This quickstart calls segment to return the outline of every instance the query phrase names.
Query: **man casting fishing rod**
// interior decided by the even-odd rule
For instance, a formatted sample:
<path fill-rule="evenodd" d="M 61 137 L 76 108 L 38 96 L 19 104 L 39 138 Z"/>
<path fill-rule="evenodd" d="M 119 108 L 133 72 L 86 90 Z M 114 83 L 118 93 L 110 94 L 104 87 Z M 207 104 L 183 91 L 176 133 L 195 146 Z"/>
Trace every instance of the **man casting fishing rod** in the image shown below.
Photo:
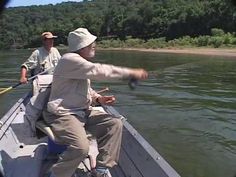
<path fill-rule="evenodd" d="M 105 177 L 108 171 L 107 169 L 112 167 L 117 164 L 119 156 L 122 133 L 122 121 L 105 112 L 94 110 L 91 106 L 92 103 L 96 104 L 109 105 L 115 103 L 115 98 L 113 95 L 107 96 L 103 96 L 95 92 L 91 87 L 90 80 L 102 80 L 127 78 L 146 79 L 148 74 L 144 69 L 135 69 L 127 68 L 104 64 L 94 63 L 93 64 L 92 59 L 95 55 L 95 41 L 97 37 L 93 35 L 85 28 L 79 28 L 69 33 L 68 39 L 69 53 L 64 54 L 58 63 L 53 74 L 53 79 L 49 101 L 47 105 L 47 110 L 44 114 L 45 120 L 52 128 L 52 130 L 56 137 L 57 142 L 63 144 L 67 145 L 66 151 L 62 154 L 57 162 L 53 166 L 51 170 L 51 177 L 71 177 L 75 171 L 79 163 L 86 158 L 89 148 L 89 141 L 86 134 L 85 127 L 97 140 L 98 144 L 99 154 L 97 157 L 97 165 L 95 169 L 92 169 L 92 175 L 95 177 Z"/>

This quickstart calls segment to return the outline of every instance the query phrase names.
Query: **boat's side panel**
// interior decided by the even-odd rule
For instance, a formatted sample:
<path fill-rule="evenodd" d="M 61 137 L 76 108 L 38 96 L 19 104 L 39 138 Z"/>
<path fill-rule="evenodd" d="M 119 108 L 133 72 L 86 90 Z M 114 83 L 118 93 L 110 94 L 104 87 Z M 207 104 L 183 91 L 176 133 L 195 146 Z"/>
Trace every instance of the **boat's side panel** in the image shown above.
<path fill-rule="evenodd" d="M 24 113 L 25 107 L 24 102 L 27 97 L 23 98 L 18 101 L 3 118 L 3 123 L 0 129 L 0 157 L 1 161 L 0 169 L 2 174 L 6 177 L 39 177 L 40 169 L 44 153 L 46 150 L 46 145 L 42 143 L 38 142 L 37 138 L 32 137 L 32 133 L 29 129 L 28 123 L 24 118 Z"/>
<path fill-rule="evenodd" d="M 130 159 L 129 154 L 128 155 L 126 151 L 123 146 L 122 148 L 121 146 L 121 149 L 119 161 L 119 165 L 121 170 L 122 170 L 126 177 L 142 177 L 142 173 L 139 170 L 135 164 L 136 163 L 131 160 L 133 159 Z"/>
<path fill-rule="evenodd" d="M 127 157 L 130 161 L 136 168 L 136 169 L 140 174 L 140 176 L 145 177 L 179 177 L 179 174 L 163 159 L 161 155 L 156 152 L 151 146 L 128 122 L 124 122 L 124 127 L 122 143 L 123 154 L 126 154 L 127 156 L 126 160 L 123 161 L 123 163 L 119 163 L 124 167 L 122 168 L 126 169 L 128 160 L 127 161 Z M 127 176 L 131 176 L 135 177 L 134 170 L 129 168 L 126 172 L 132 174 Z"/>
<path fill-rule="evenodd" d="M 0 141 L 0 160 L 1 158 L 0 165 L 0 174 L 5 175 L 6 171 L 7 165 L 14 157 L 13 158 L 8 154 L 12 154 L 13 157 L 13 152 L 17 150 L 16 149 L 18 142 L 15 138 L 14 134 L 12 134 L 12 130 L 8 130 L 10 129 L 6 130 L 4 137 L 3 135 Z"/>
<path fill-rule="evenodd" d="M 120 171 L 122 171 L 125 176 L 130 177 L 180 177 L 180 175 L 163 159 L 161 155 L 157 153 L 157 152 L 127 121 L 124 121 L 124 126 L 122 144 L 120 156 L 119 165 Z M 122 117 L 114 108 L 110 107 L 106 107 L 106 110 L 111 113 L 116 115 L 116 117 Z"/>
<path fill-rule="evenodd" d="M 1 161 L 0 166 L 0 174 L 5 175 L 6 175 L 7 171 L 7 166 L 11 160 L 14 156 L 18 146 L 19 142 L 16 136 L 11 127 L 11 124 L 17 116 L 21 104 L 23 103 L 24 99 L 22 98 L 10 109 L 0 121 L 1 121 L 0 128 L 0 157 Z"/>
<path fill-rule="evenodd" d="M 126 177 L 125 173 L 123 171 L 119 165 L 120 164 L 117 165 L 110 170 L 112 177 Z"/>

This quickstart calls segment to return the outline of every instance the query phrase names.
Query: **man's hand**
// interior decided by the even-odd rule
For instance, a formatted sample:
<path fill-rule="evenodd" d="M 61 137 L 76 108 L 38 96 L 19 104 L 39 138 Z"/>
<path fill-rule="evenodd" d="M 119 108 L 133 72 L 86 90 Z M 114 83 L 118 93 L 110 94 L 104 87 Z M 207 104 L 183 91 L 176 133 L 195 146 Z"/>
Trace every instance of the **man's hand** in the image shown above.
<path fill-rule="evenodd" d="M 21 76 L 20 81 L 22 84 L 26 84 L 28 81 L 26 77 L 22 77 Z"/>
<path fill-rule="evenodd" d="M 26 67 L 22 66 L 24 67 L 21 67 L 21 72 L 20 83 L 25 84 L 28 82 L 27 77 L 27 71 Z"/>
<path fill-rule="evenodd" d="M 97 100 L 100 104 L 105 105 L 112 105 L 115 101 L 116 100 L 114 96 L 113 95 L 111 96 L 101 96 L 97 98 Z"/>
<path fill-rule="evenodd" d="M 148 75 L 147 71 L 146 71 L 143 69 L 132 69 L 131 72 L 131 76 L 139 80 L 147 79 Z"/>

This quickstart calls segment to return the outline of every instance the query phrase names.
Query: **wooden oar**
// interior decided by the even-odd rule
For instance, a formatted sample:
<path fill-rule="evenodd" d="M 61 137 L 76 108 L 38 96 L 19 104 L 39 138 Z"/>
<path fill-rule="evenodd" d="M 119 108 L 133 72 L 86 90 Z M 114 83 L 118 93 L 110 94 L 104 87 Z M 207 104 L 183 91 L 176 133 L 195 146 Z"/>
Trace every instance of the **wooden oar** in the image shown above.
<path fill-rule="evenodd" d="M 0 95 L 6 93 L 8 91 L 12 90 L 12 89 L 17 87 L 23 83 L 19 82 L 18 83 L 5 89 L 1 91 L 0 90 Z M 54 69 L 52 68 L 49 69 L 44 71 L 38 74 L 27 79 L 27 81 L 31 81 L 32 80 L 38 76 L 46 73 L 50 70 Z"/>

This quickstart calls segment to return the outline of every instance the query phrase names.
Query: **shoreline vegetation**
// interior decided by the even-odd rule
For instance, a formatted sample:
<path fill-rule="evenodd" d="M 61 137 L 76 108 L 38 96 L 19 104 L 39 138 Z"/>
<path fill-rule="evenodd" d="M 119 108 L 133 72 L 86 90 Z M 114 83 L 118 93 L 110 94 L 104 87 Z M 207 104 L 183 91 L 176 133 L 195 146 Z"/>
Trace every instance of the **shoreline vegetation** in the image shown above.
<path fill-rule="evenodd" d="M 40 34 L 45 31 L 50 31 L 59 38 L 55 41 L 55 45 L 67 45 L 67 36 L 69 32 L 79 27 L 85 27 L 93 34 L 98 36 L 98 46 L 102 48 L 145 48 L 149 49 L 170 48 L 202 48 L 206 47 L 213 48 L 236 48 L 236 20 L 235 15 L 236 7 L 230 1 L 214 0 L 209 1 L 195 0 L 190 3 L 186 0 L 167 0 L 163 1 L 149 0 L 122 1 L 100 0 L 87 0 L 79 2 L 65 2 L 54 5 L 50 4 L 49 5 L 22 7 L 12 7 L 6 8 L 0 19 L 0 49 L 18 49 L 35 48 L 41 45 L 41 41 Z"/>
<path fill-rule="evenodd" d="M 236 33 L 225 33 L 222 29 L 212 28 L 211 31 L 211 36 L 208 35 L 195 37 L 185 36 L 177 39 L 169 40 L 169 41 L 164 37 L 146 40 L 137 38 L 133 38 L 132 36 L 127 36 L 123 41 L 118 38 L 114 37 L 98 38 L 97 43 L 97 50 L 119 50 L 147 52 L 169 53 L 180 54 L 192 54 L 214 56 L 236 57 Z M 67 46 L 61 43 L 55 47 L 61 50 L 67 50 Z M 32 49 L 31 47 L 28 49 Z"/>
<path fill-rule="evenodd" d="M 204 36 L 192 37 L 188 36 L 184 36 L 180 38 L 167 41 L 164 37 L 160 38 L 145 40 L 137 38 L 133 38 L 129 36 L 125 40 L 115 39 L 104 39 L 97 42 L 99 50 L 132 50 L 146 52 L 172 53 L 181 54 L 191 54 L 206 55 L 217 56 L 236 57 L 236 33 L 225 33 L 222 29 L 212 28 L 211 31 L 211 36 L 206 35 Z"/>

